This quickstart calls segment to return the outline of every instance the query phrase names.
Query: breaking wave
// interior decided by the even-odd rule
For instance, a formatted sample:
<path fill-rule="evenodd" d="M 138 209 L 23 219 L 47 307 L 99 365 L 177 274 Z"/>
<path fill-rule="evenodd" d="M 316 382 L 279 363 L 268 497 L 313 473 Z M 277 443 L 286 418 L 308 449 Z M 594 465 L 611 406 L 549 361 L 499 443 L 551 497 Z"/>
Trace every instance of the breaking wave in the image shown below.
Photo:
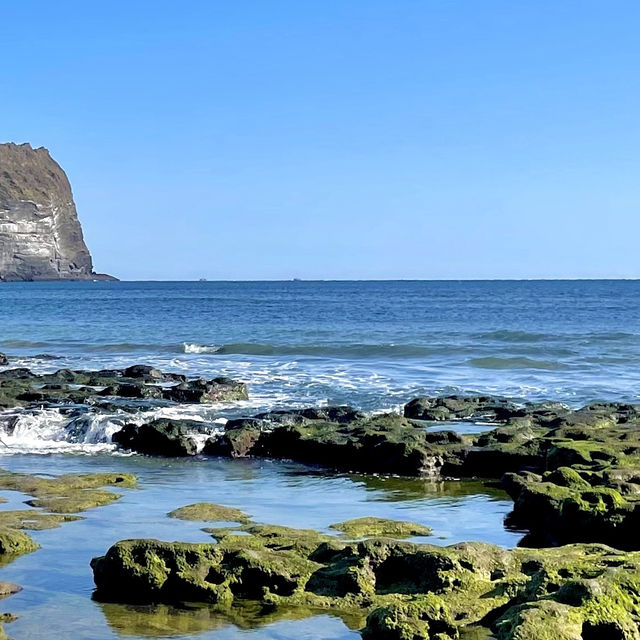
<path fill-rule="evenodd" d="M 184 353 L 193 354 L 283 356 L 352 357 L 384 357 L 411 358 L 426 357 L 436 355 L 451 355 L 468 353 L 469 348 L 462 345 L 439 345 L 429 346 L 405 344 L 368 344 L 364 343 L 354 344 L 288 344 L 250 343 L 235 343 L 219 345 L 203 345 L 191 343 L 184 343 L 183 348 Z"/>
<path fill-rule="evenodd" d="M 184 353 L 191 354 L 218 353 L 222 347 L 214 345 L 202 345 L 191 343 L 184 343 Z"/>
<path fill-rule="evenodd" d="M 0 412 L 0 448 L 3 453 L 39 453 L 44 454 L 70 452 L 79 453 L 98 453 L 113 452 L 117 447 L 112 441 L 113 435 L 124 427 L 126 423 L 142 424 L 158 418 L 184 418 L 205 422 L 202 416 L 187 409 L 178 410 L 172 407 L 140 411 L 136 413 L 118 413 L 84 412 L 79 414 L 57 409 L 46 409 Z M 212 426 L 206 433 L 194 433 L 193 436 L 201 450 L 206 439 L 221 428 L 226 420 L 219 418 L 206 422 Z"/>

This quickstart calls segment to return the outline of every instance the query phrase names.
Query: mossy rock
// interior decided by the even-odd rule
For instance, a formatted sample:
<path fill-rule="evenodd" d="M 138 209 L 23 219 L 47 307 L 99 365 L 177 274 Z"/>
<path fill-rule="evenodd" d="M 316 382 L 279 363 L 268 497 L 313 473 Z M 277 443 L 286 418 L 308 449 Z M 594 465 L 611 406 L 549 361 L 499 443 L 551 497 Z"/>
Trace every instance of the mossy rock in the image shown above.
<path fill-rule="evenodd" d="M 137 479 L 131 474 L 105 473 L 52 476 L 51 478 L 0 470 L 0 489 L 13 490 L 28 494 L 34 498 L 27 502 L 33 506 L 41 508 L 54 513 L 75 513 L 92 508 L 109 504 L 120 497 L 120 495 L 100 488 L 100 487 L 111 486 L 126 488 L 135 488 Z"/>
<path fill-rule="evenodd" d="M 314 531 L 267 525 L 242 525 L 240 533 L 223 534 L 217 544 L 170 543 L 153 540 L 130 540 L 117 543 L 103 557 L 92 560 L 98 598 L 126 602 L 203 602 L 227 609 L 250 600 L 269 610 L 304 608 L 368 616 L 364 637 L 450 640 L 481 626 L 491 628 L 499 640 L 572 639 L 596 638 L 595 632 L 610 629 L 615 639 L 637 640 L 637 621 L 640 617 L 640 553 L 618 551 L 602 545 L 577 545 L 548 549 L 506 549 L 479 543 L 466 543 L 443 547 L 378 538 L 352 543 Z"/>
<path fill-rule="evenodd" d="M 39 530 L 50 529 L 59 527 L 62 523 L 74 521 L 82 519 L 81 517 L 72 515 L 65 515 L 46 513 L 33 509 L 29 510 L 0 511 L 0 525 L 8 528 L 28 530 Z"/>
<path fill-rule="evenodd" d="M 367 618 L 366 625 L 362 632 L 363 640 L 456 640 L 459 636 L 459 632 L 453 620 L 445 599 L 428 593 L 425 597 L 409 602 L 403 602 L 391 604 L 374 610 Z"/>
<path fill-rule="evenodd" d="M 544 600 L 539 602 L 522 604 L 513 608 L 495 626 L 497 640 L 582 640 L 582 627 L 583 621 L 578 611 L 571 607 L 551 600 Z"/>
<path fill-rule="evenodd" d="M 432 529 L 428 526 L 408 521 L 403 521 L 374 517 L 362 517 L 341 522 L 330 525 L 331 528 L 341 532 L 347 538 L 353 539 L 369 537 L 380 537 L 405 538 L 417 536 L 428 536 L 432 535 Z"/>
<path fill-rule="evenodd" d="M 116 493 L 105 490 L 92 489 L 90 490 L 80 490 L 74 491 L 68 496 L 46 496 L 29 500 L 26 502 L 31 506 L 45 509 L 51 512 L 61 514 L 68 514 L 86 511 L 90 509 L 108 505 L 122 497 L 121 494 Z"/>
<path fill-rule="evenodd" d="M 169 517 L 183 520 L 205 522 L 229 522 L 248 523 L 251 519 L 246 513 L 236 508 L 210 503 L 196 503 L 175 509 L 168 514 Z"/>
<path fill-rule="evenodd" d="M 16 556 L 25 554 L 37 550 L 40 546 L 29 536 L 21 531 L 2 526 L 0 526 L 0 556 Z"/>

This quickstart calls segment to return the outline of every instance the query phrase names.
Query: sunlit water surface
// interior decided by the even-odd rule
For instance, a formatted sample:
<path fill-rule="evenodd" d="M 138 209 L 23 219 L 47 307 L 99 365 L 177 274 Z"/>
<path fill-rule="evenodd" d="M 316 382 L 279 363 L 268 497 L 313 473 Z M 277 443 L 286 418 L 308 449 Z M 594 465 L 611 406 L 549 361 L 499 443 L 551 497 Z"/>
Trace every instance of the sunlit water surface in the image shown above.
<path fill-rule="evenodd" d="M 169 541 L 211 542 L 211 538 L 200 529 L 204 523 L 187 522 L 167 517 L 168 511 L 193 502 L 208 501 L 241 508 L 256 521 L 331 532 L 327 525 L 346 519 L 368 515 L 416 521 L 433 527 L 434 536 L 414 540 L 442 545 L 465 540 L 479 540 L 507 546 L 515 546 L 522 534 L 504 529 L 503 520 L 511 505 L 505 495 L 478 482 L 429 482 L 425 480 L 329 474 L 300 465 L 279 462 L 206 459 L 162 460 L 137 457 L 62 455 L 7 455 L 0 457 L 0 466 L 14 471 L 49 474 L 110 471 L 135 473 L 139 479 L 139 489 L 123 490 L 123 498 L 109 506 L 87 511 L 84 520 L 64 524 L 61 528 L 31 533 L 43 549 L 17 559 L 0 571 L 0 579 L 19 583 L 25 590 L 1 603 L 3 610 L 19 614 L 20 619 L 6 628 L 15 640 L 35 640 L 65 637 L 86 640 L 105 640 L 109 638 L 169 637 L 222 639 L 249 636 L 261 639 L 337 639 L 359 638 L 359 634 L 348 626 L 350 622 L 324 613 L 291 610 L 262 618 L 254 607 L 225 616 L 211 612 L 207 607 L 181 612 L 167 607 L 133 607 L 95 602 L 91 597 L 94 586 L 89 563 L 92 557 L 103 554 L 112 543 L 124 538 L 151 537 Z M 1 492 L 9 501 L 3 508 L 23 508 L 24 496 L 15 492 Z"/>

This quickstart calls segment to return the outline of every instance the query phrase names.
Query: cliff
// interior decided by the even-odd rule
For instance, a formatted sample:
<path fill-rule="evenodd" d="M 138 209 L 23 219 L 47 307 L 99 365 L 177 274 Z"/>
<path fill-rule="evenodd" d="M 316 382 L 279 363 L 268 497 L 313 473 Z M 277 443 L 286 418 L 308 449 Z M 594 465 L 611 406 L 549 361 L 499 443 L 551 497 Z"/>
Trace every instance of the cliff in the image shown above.
<path fill-rule="evenodd" d="M 51 157 L 46 148 L 33 149 L 29 143 L 19 145 L 11 143 L 0 144 L 0 281 L 113 279 L 109 276 L 94 273 L 91 255 L 85 243 L 73 198 L 70 184 L 64 171 Z"/>

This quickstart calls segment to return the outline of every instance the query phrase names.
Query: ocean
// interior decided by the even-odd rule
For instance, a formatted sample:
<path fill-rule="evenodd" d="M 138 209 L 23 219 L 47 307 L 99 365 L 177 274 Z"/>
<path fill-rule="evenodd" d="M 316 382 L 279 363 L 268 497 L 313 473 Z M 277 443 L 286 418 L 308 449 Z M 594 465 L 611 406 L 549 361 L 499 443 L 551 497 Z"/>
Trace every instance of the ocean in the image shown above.
<path fill-rule="evenodd" d="M 200 542 L 212 540 L 197 523 L 167 518 L 168 511 L 201 500 L 245 509 L 256 521 L 330 532 L 329 524 L 352 517 L 373 516 L 415 521 L 432 527 L 434 536 L 418 541 L 441 545 L 472 539 L 513 548 L 525 534 L 504 524 L 513 503 L 502 490 L 479 480 L 445 481 L 332 472 L 284 461 L 196 458 L 162 459 L 117 452 L 109 437 L 127 421 L 140 422 L 163 415 L 205 419 L 222 427 L 226 418 L 277 408 L 346 404 L 371 412 L 397 410 L 415 395 L 488 392 L 521 401 L 553 399 L 577 406 L 597 399 L 637 401 L 640 393 L 640 281 L 328 282 L 115 282 L 9 283 L 0 285 L 0 350 L 11 357 L 10 367 L 23 366 L 36 370 L 116 368 L 140 362 L 195 376 L 227 375 L 249 383 L 249 400 L 229 404 L 185 405 L 130 414 L 88 413 L 84 430 L 66 430 L 70 416 L 54 408 L 21 412 L 10 433 L 1 432 L 0 468 L 40 475 L 107 471 L 136 473 L 140 484 L 112 505 L 83 512 L 84 519 L 63 524 L 59 529 L 29 532 L 42 548 L 3 567 L 0 579 L 18 582 L 25 590 L 2 602 L 5 609 L 21 616 L 6 629 L 15 640 L 44 640 L 52 637 L 103 640 L 161 637 L 221 640 L 358 640 L 357 623 L 325 613 L 284 611 L 273 617 L 209 611 L 206 607 L 181 609 L 164 606 L 130 606 L 93 601 L 93 582 L 89 561 L 121 538 L 143 537 Z M 23 509 L 27 495 L 0 490 L 4 509 Z"/>
<path fill-rule="evenodd" d="M 488 392 L 522 400 L 554 399 L 577 405 L 597 399 L 635 401 L 640 392 L 640 281 L 294 281 L 286 282 L 115 282 L 9 283 L 0 285 L 0 351 L 19 358 L 18 363 L 41 371 L 59 368 L 102 368 L 141 362 L 194 375 L 224 374 L 248 382 L 254 408 L 346 403 L 368 411 L 395 408 L 418 394 Z"/>

